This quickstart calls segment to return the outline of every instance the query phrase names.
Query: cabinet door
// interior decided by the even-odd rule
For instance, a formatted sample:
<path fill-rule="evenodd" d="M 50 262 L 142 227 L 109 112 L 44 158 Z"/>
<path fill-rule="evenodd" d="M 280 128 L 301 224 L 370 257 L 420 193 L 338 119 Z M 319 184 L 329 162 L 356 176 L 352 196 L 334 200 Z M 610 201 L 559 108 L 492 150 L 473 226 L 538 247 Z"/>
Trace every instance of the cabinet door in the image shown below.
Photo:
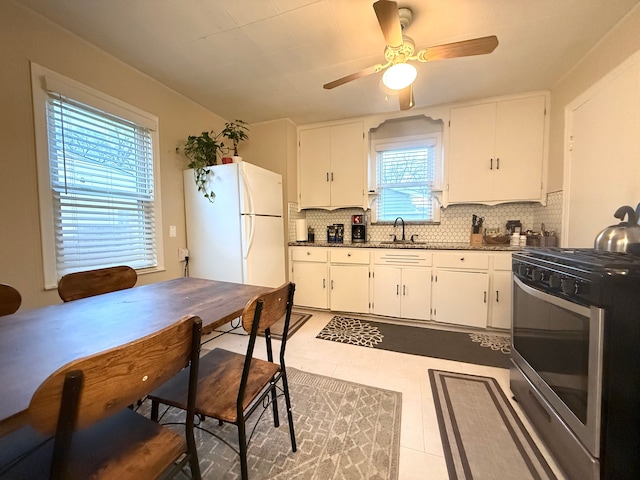
<path fill-rule="evenodd" d="M 494 153 L 496 103 L 484 104 L 451 109 L 450 146 L 447 162 L 448 170 L 448 197 L 450 202 L 475 201 L 491 201 L 493 196 L 493 172 L 492 167 L 496 167 L 492 161 Z"/>
<path fill-rule="evenodd" d="M 303 262 L 293 262 L 293 281 L 296 285 L 294 297 L 294 305 L 318 308 L 328 309 L 328 280 L 327 276 L 328 270 L 326 263 Z"/>
<path fill-rule="evenodd" d="M 379 315 L 400 317 L 401 313 L 401 296 L 400 294 L 402 278 L 401 276 L 402 270 L 396 267 L 376 266 L 374 271 L 373 288 L 373 313 Z"/>
<path fill-rule="evenodd" d="M 496 328 L 511 329 L 511 300 L 512 276 L 510 271 L 493 271 L 493 286 L 491 296 L 492 307 L 491 316 L 491 326 Z"/>
<path fill-rule="evenodd" d="M 401 318 L 407 318 L 423 320 L 430 320 L 431 298 L 431 269 L 427 268 L 415 269 L 407 268 L 402 270 L 401 313 Z"/>
<path fill-rule="evenodd" d="M 365 172 L 363 123 L 350 123 L 352 124 L 339 125 L 331 127 L 331 171 L 330 176 L 331 182 L 331 207 L 364 206 L 364 188 Z"/>
<path fill-rule="evenodd" d="M 497 201 L 540 199 L 541 191 L 543 157 L 545 112 L 545 96 L 540 96 L 498 102 L 496 115 L 493 199 Z"/>
<path fill-rule="evenodd" d="M 330 163 L 331 149 L 331 131 L 328 127 L 300 131 L 299 160 L 299 176 L 300 180 L 299 187 L 299 202 L 300 208 L 318 207 L 330 205 L 330 181 L 331 167 Z"/>
<path fill-rule="evenodd" d="M 449 270 L 438 270 L 435 274 L 435 280 L 432 286 L 433 293 L 432 304 L 434 310 L 433 319 L 439 322 L 476 327 L 486 328 L 487 324 L 488 304 L 488 273 L 480 272 L 468 272 Z"/>
<path fill-rule="evenodd" d="M 333 311 L 340 311 L 362 313 L 369 313 L 369 269 L 368 265 L 331 265 L 330 270 L 330 309 Z"/>

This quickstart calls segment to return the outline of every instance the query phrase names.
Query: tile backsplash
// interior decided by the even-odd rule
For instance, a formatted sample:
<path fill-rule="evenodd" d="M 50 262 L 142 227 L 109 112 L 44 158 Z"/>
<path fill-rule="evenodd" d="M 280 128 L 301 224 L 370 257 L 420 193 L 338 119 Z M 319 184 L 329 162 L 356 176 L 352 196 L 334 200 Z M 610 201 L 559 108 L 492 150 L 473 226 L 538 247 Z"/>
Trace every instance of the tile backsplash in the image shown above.
<path fill-rule="evenodd" d="M 418 234 L 418 240 L 433 243 L 453 243 L 469 241 L 472 214 L 484 217 L 484 227 L 504 231 L 508 220 L 520 220 L 524 230 L 540 231 L 543 222 L 546 230 L 555 231 L 559 236 L 562 216 L 562 192 L 548 193 L 547 206 L 531 203 L 512 203 L 493 206 L 481 205 L 452 205 L 442 210 L 440 223 L 431 225 L 419 224 L 406 224 L 405 233 L 407 239 L 414 234 Z M 289 212 L 288 238 L 290 242 L 296 241 L 295 220 L 305 218 L 307 225 L 315 230 L 316 242 L 326 242 L 326 226 L 342 222 L 345 227 L 344 236 L 346 244 L 351 241 L 351 215 L 362 214 L 364 210 L 357 208 L 349 208 L 330 211 L 314 209 L 298 211 L 296 203 L 290 202 L 288 206 Z M 389 240 L 394 233 L 400 237 L 401 229 L 388 224 L 371 224 L 368 218 L 367 233 L 368 241 L 380 241 Z"/>

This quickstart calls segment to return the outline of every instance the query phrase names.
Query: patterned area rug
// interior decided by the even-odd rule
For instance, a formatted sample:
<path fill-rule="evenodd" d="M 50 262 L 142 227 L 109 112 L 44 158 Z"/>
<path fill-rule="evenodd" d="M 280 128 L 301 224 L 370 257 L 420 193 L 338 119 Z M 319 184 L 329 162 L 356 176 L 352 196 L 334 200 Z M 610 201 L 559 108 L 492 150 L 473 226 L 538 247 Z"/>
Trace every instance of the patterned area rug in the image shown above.
<path fill-rule="evenodd" d="M 258 422 L 259 412 L 255 412 L 247 426 L 248 435 L 258 423 L 248 449 L 249 479 L 254 480 L 288 480 L 294 478 L 298 480 L 359 480 L 363 479 L 398 480 L 398 475 L 402 397 L 400 393 L 312 374 L 289 368 L 288 374 L 298 451 L 292 452 L 283 399 L 279 399 L 280 415 L 280 427 L 274 429 L 271 408 Z M 240 478 L 240 467 L 237 454 L 217 439 L 206 433 L 196 430 L 196 440 L 203 479 L 219 479 L 228 480 Z M 207 419 L 203 426 L 214 431 L 237 448 L 237 430 L 235 426 L 226 424 L 219 426 L 216 420 Z M 170 408 L 161 422 L 180 421 L 181 412 Z M 148 401 L 141 406 L 141 413 L 148 414 Z"/>
<path fill-rule="evenodd" d="M 508 480 L 548 480 L 556 478 L 549 466 L 523 425 L 495 379 L 488 377 L 470 375 L 434 370 L 429 370 L 436 412 L 449 475 L 450 479 L 469 480 L 482 478 Z"/>
<path fill-rule="evenodd" d="M 334 316 L 324 328 L 318 333 L 317 338 L 339 342 L 406 353 L 503 368 L 509 368 L 510 337 L 506 335 L 478 333 L 472 334 L 442 330 L 384 323 L 339 316 Z"/>

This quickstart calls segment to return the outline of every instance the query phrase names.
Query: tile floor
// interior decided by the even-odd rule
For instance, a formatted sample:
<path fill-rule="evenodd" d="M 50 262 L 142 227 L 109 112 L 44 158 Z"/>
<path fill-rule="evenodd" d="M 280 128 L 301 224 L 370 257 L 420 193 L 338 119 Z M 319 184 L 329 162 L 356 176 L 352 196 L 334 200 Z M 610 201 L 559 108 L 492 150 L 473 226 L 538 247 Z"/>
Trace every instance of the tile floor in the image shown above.
<path fill-rule="evenodd" d="M 314 338 L 333 316 L 333 312 L 309 311 L 313 316 L 288 340 L 286 357 L 288 366 L 313 373 L 402 392 L 402 416 L 399 480 L 449 480 L 447 472 L 428 375 L 429 368 L 495 377 L 509 398 L 509 371 L 504 369 L 399 353 L 365 347 L 343 344 Z M 223 347 L 240 352 L 246 351 L 246 337 L 235 335 L 224 335 L 205 344 L 205 348 Z M 560 480 L 564 478 L 544 447 L 540 442 L 517 405 L 511 402 L 552 468 Z"/>

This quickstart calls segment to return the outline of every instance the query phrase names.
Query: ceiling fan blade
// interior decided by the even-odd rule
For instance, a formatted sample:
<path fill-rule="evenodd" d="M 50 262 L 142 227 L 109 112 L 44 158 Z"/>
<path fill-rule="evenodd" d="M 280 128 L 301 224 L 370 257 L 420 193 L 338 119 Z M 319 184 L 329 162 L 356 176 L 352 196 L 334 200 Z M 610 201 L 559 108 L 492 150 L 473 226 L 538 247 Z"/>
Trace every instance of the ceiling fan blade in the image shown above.
<path fill-rule="evenodd" d="M 362 77 L 370 75 L 378 72 L 382 70 L 385 66 L 378 64 L 355 73 L 351 74 L 328 83 L 323 86 L 324 89 L 331 89 Z"/>
<path fill-rule="evenodd" d="M 386 42 L 391 47 L 399 47 L 403 45 L 402 29 L 399 16 L 397 1 L 379 0 L 372 4 Z"/>
<path fill-rule="evenodd" d="M 499 43 L 497 37 L 495 36 L 480 37 L 475 39 L 451 43 L 427 48 L 420 51 L 416 54 L 419 60 L 423 62 L 444 59 L 486 54 L 493 52 Z"/>
<path fill-rule="evenodd" d="M 398 97 L 401 110 L 407 110 L 411 109 L 414 105 L 414 98 L 413 93 L 412 84 L 399 91 Z"/>

